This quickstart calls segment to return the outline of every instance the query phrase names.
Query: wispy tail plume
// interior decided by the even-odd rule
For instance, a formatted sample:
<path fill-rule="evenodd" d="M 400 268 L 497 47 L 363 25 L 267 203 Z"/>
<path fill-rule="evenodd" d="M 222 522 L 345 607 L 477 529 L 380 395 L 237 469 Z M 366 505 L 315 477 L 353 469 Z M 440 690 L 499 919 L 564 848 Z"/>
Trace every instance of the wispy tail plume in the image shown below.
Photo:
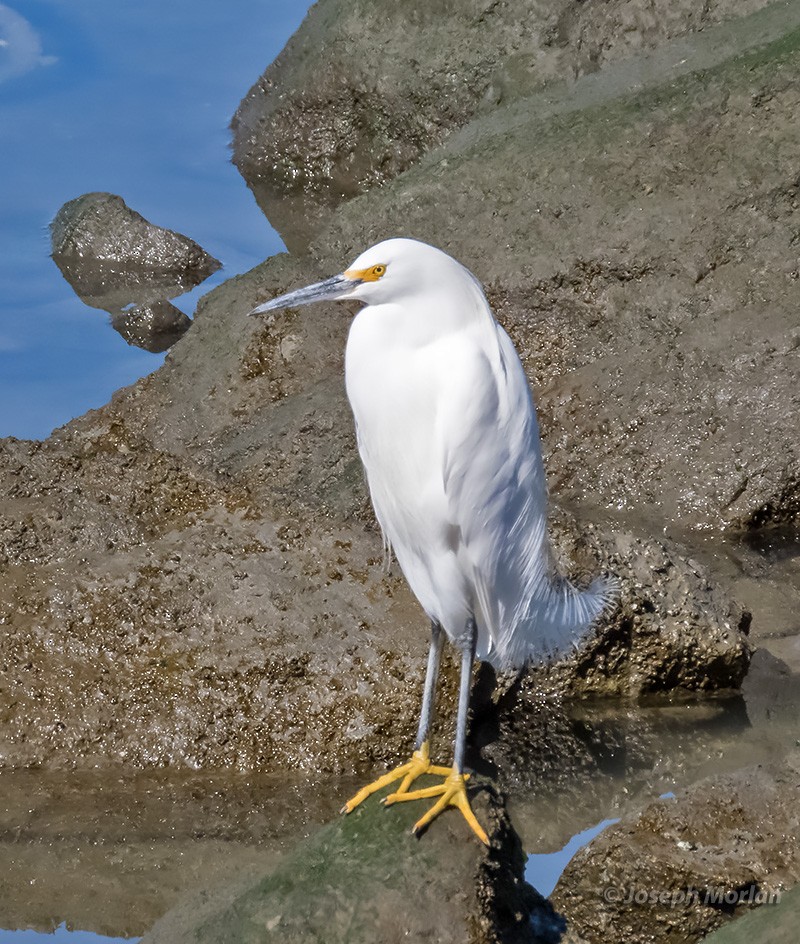
<path fill-rule="evenodd" d="M 504 634 L 498 642 L 492 660 L 504 666 L 519 666 L 527 662 L 545 662 L 568 652 L 577 645 L 605 611 L 611 608 L 619 596 L 620 586 L 618 579 L 612 576 L 602 576 L 595 579 L 586 590 L 579 590 L 563 577 L 555 575 L 528 601 L 526 611 L 518 620 L 511 631 Z"/>

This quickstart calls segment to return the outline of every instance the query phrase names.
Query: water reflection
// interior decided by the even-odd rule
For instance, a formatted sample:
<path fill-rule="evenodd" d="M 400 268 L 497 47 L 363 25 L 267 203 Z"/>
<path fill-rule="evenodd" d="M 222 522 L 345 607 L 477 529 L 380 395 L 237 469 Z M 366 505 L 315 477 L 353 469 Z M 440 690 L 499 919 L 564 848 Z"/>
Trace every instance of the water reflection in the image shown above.
<path fill-rule="evenodd" d="M 512 817 L 527 853 L 556 853 L 581 832 L 608 818 L 617 818 L 656 799 L 712 775 L 731 772 L 748 765 L 778 761 L 797 743 L 800 727 L 796 706 L 800 700 L 800 676 L 782 672 L 769 653 L 757 653 L 742 696 L 679 705 L 657 704 L 637 706 L 591 705 L 578 706 L 566 712 L 571 725 L 569 737 L 565 739 L 565 720 L 554 714 L 546 734 L 536 740 L 528 756 L 520 756 L 509 784 Z"/>
<path fill-rule="evenodd" d="M 296 842 L 338 814 L 341 794 L 320 789 L 305 792 L 308 785 L 304 777 L 248 776 L 225 773 L 88 771 L 67 773 L 7 769 L 0 772 L 0 927 L 49 930 L 64 924 L 114 938 L 139 937 L 188 892 L 199 887 L 213 888 L 242 874 L 263 872 Z M 344 792 L 354 789 L 354 781 L 341 786 Z M 308 795 L 316 797 L 313 809 L 308 807 Z"/>
<path fill-rule="evenodd" d="M 0 944 L 136 944 L 139 938 L 122 938 L 99 935 L 89 931 L 71 930 L 63 924 L 53 930 L 45 932 L 30 929 L 20 930 L 6 930 L 0 929 Z"/>
<path fill-rule="evenodd" d="M 572 836 L 562 848 L 553 853 L 533 853 L 528 856 L 525 871 L 525 880 L 547 898 L 551 895 L 562 873 L 576 853 L 604 830 L 608 826 L 618 822 L 618 818 L 604 820 Z"/>
<path fill-rule="evenodd" d="M 149 304 L 135 306 L 120 312 L 111 312 L 110 325 L 127 343 L 153 353 L 161 353 L 171 347 L 191 326 L 192 320 L 167 300 L 163 299 Z"/>

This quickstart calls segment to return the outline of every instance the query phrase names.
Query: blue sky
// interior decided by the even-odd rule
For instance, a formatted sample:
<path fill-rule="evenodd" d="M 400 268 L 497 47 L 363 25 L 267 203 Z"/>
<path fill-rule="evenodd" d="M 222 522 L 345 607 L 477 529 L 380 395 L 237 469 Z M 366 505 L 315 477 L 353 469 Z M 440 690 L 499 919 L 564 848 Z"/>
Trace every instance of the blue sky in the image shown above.
<path fill-rule="evenodd" d="M 191 314 L 196 298 L 215 283 L 244 270 L 283 248 L 230 161 L 228 123 L 240 99 L 300 24 L 309 3 L 276 0 L 141 0 L 133 5 L 100 0 L 12 0 L 0 3 L 0 436 L 40 438 L 73 417 L 108 400 L 113 391 L 159 366 L 163 357 L 131 348 L 107 326 L 107 316 L 81 304 L 49 258 L 48 222 L 63 203 L 87 191 L 106 190 L 120 194 L 130 206 L 155 223 L 186 233 L 223 262 L 225 271 L 176 304 Z"/>

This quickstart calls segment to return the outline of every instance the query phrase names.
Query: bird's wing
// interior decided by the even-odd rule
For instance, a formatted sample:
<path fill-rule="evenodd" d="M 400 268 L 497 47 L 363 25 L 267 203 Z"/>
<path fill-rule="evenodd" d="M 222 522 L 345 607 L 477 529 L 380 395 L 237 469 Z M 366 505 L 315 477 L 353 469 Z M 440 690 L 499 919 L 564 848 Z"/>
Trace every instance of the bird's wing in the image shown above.
<path fill-rule="evenodd" d="M 546 489 L 535 410 L 525 374 L 511 340 L 498 324 L 494 332 L 463 340 L 448 372 L 445 394 L 441 398 L 440 431 L 444 485 L 451 521 L 460 531 L 462 566 L 469 570 L 478 622 L 483 623 L 492 648 L 507 647 L 508 639 L 524 613 L 527 601 L 551 570 L 546 531 Z"/>
<path fill-rule="evenodd" d="M 489 659 L 498 665 L 519 665 L 527 659 L 544 660 L 571 649 L 616 595 L 615 581 L 599 577 L 583 592 L 556 572 L 547 535 L 547 493 L 536 414 L 527 379 L 513 344 L 501 327 L 497 326 L 496 347 L 484 342 L 462 356 L 460 369 L 453 372 L 449 394 L 442 398 L 441 436 L 444 447 L 444 487 L 451 519 L 460 531 L 463 566 L 469 572 L 476 618 L 484 624 Z"/>

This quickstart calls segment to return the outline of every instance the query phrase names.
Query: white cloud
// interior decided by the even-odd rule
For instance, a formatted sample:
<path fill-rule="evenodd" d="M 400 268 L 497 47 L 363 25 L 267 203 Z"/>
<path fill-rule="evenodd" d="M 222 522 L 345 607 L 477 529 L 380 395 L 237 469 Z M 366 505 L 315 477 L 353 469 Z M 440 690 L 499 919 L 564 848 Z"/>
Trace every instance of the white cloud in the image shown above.
<path fill-rule="evenodd" d="M 0 82 L 25 73 L 37 67 L 51 64 L 55 61 L 55 57 L 43 55 L 41 40 L 39 35 L 29 21 L 5 4 L 0 3 Z"/>

